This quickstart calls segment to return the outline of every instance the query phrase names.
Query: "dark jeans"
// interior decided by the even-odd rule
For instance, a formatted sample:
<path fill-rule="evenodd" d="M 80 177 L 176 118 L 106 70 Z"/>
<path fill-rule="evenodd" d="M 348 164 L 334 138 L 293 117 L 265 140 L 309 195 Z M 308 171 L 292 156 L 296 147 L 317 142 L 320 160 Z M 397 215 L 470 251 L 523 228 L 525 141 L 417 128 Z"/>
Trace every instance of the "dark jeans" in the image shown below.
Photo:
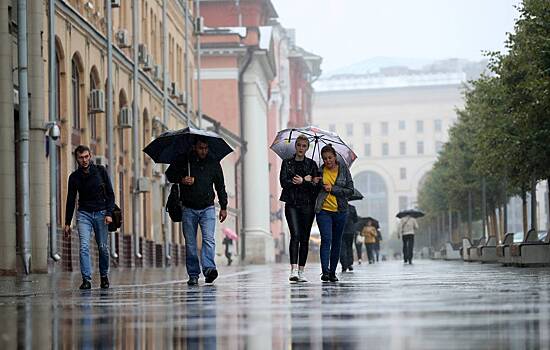
<path fill-rule="evenodd" d="M 367 255 L 369 263 L 374 263 L 375 261 L 375 244 L 377 243 L 365 243 Z"/>
<path fill-rule="evenodd" d="M 357 255 L 358 260 L 361 260 L 362 258 L 362 251 L 363 243 L 359 243 L 355 242 L 356 249 Z"/>
<path fill-rule="evenodd" d="M 313 206 L 301 206 L 297 207 L 286 205 L 285 208 L 285 217 L 289 226 L 290 236 L 289 251 L 291 264 L 299 264 L 299 266 L 305 266 L 307 259 L 309 247 L 309 241 L 311 229 L 315 215 Z"/>
<path fill-rule="evenodd" d="M 354 234 L 343 234 L 342 239 L 342 243 L 340 255 L 340 262 L 342 266 L 343 269 L 346 269 L 353 265 L 353 245 L 355 237 Z"/>
<path fill-rule="evenodd" d="M 344 225 L 345 225 L 347 215 L 347 211 L 341 212 L 332 212 L 324 210 L 321 210 L 316 216 L 321 238 L 320 254 L 322 270 L 323 273 L 335 273 L 340 256 L 340 250 Z"/>
<path fill-rule="evenodd" d="M 403 244 L 403 253 L 404 261 L 407 262 L 412 262 L 413 255 L 414 241 L 414 235 L 404 235 L 402 236 Z"/>

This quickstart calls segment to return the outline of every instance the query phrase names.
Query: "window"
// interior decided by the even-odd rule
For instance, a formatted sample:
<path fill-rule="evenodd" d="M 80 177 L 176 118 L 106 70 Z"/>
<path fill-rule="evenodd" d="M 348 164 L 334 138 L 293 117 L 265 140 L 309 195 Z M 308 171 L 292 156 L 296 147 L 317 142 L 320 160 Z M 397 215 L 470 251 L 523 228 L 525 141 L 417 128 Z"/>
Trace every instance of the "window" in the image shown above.
<path fill-rule="evenodd" d="M 438 119 L 437 119 L 435 120 L 434 121 L 434 128 L 435 132 L 442 132 L 442 120 Z"/>
<path fill-rule="evenodd" d="M 389 144 L 387 143 L 383 143 L 382 146 L 382 155 L 384 156 L 388 156 L 389 154 Z"/>
<path fill-rule="evenodd" d="M 80 129 L 80 74 L 77 67 L 77 63 L 73 58 L 72 63 L 72 82 L 71 80 L 72 86 L 72 99 L 73 129 L 77 130 Z"/>
<path fill-rule="evenodd" d="M 336 132 L 336 128 L 335 124 L 329 124 L 329 131 L 332 132 Z"/>
<path fill-rule="evenodd" d="M 399 123 L 399 130 L 405 130 L 406 128 L 406 124 L 405 120 L 400 120 Z"/>
<path fill-rule="evenodd" d="M 353 124 L 351 123 L 347 123 L 346 126 L 346 135 L 348 136 L 352 136 L 353 134 Z"/>
<path fill-rule="evenodd" d="M 441 152 L 441 151 L 443 148 L 443 142 L 440 141 L 436 141 L 435 144 L 435 149 L 437 153 Z"/>
<path fill-rule="evenodd" d="M 406 168 L 402 167 L 400 169 L 400 179 L 402 180 L 406 180 L 407 176 L 407 173 Z"/>
<path fill-rule="evenodd" d="M 407 196 L 399 196 L 399 200 L 398 198 L 399 204 L 399 209 L 400 211 L 408 209 L 408 200 Z"/>
<path fill-rule="evenodd" d="M 424 122 L 420 120 L 416 121 L 416 129 L 417 133 L 422 133 L 424 130 Z"/>
<path fill-rule="evenodd" d="M 419 155 L 423 155 L 424 153 L 424 142 L 422 141 L 418 141 L 417 144 L 417 154 Z"/>
<path fill-rule="evenodd" d="M 97 126 L 96 117 L 95 113 L 90 113 L 89 116 L 89 122 L 90 138 L 92 143 L 96 142 L 97 138 Z M 97 89 L 98 83 L 95 78 L 92 70 L 90 73 L 90 91 Z"/>
<path fill-rule="evenodd" d="M 369 144 L 365 144 L 364 153 L 365 156 L 371 156 L 371 145 Z"/>
<path fill-rule="evenodd" d="M 388 122 L 382 122 L 381 125 L 381 134 L 385 136 L 386 135 L 388 135 L 389 129 Z"/>
<path fill-rule="evenodd" d="M 406 155 L 406 142 L 400 142 L 399 147 L 400 156 L 401 155 Z"/>
<path fill-rule="evenodd" d="M 364 128 L 364 135 L 366 136 L 370 136 L 371 134 L 371 127 L 370 123 L 365 123 L 363 124 Z"/>

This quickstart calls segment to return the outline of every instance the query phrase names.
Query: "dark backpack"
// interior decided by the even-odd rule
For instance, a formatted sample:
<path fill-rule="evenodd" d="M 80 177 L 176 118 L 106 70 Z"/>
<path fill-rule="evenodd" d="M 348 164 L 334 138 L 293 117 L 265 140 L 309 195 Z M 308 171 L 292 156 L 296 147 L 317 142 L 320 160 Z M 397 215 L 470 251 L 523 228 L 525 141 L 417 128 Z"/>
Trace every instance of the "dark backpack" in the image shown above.
<path fill-rule="evenodd" d="M 122 218 L 122 212 L 118 205 L 114 203 L 114 208 L 112 212 L 112 222 L 108 224 L 108 231 L 110 232 L 114 232 L 122 226 L 123 219 Z"/>
<path fill-rule="evenodd" d="M 169 196 L 168 196 L 165 208 L 173 222 L 182 222 L 182 214 L 183 206 L 182 202 L 180 198 L 180 189 L 179 184 L 173 184 L 171 187 Z"/>

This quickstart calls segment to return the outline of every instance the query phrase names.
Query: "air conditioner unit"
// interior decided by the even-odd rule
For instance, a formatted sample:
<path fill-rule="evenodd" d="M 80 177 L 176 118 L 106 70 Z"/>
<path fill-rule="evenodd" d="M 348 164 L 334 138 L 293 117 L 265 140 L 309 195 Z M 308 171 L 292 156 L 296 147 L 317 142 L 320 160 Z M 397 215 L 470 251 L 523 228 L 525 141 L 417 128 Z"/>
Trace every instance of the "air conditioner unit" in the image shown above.
<path fill-rule="evenodd" d="M 95 89 L 90 92 L 89 105 L 89 112 L 92 113 L 100 113 L 105 112 L 105 95 L 103 90 L 97 89 Z"/>
<path fill-rule="evenodd" d="M 171 82 L 169 86 L 169 91 L 168 91 L 171 98 L 177 98 L 179 94 L 177 89 L 177 85 L 176 82 Z"/>
<path fill-rule="evenodd" d="M 129 30 L 124 29 L 120 29 L 116 34 L 117 43 L 120 48 L 127 48 L 131 47 L 130 38 L 128 31 Z"/>
<path fill-rule="evenodd" d="M 120 4 L 121 0 L 111 0 L 111 7 L 114 8 L 120 8 Z"/>
<path fill-rule="evenodd" d="M 179 105 L 181 106 L 186 104 L 187 102 L 187 93 L 185 92 L 181 92 L 183 93 L 178 94 L 177 99 L 177 105 Z"/>
<path fill-rule="evenodd" d="M 132 124 L 132 112 L 131 108 L 127 107 L 122 107 L 119 114 L 119 121 L 118 126 L 121 128 L 131 128 Z"/>
<path fill-rule="evenodd" d="M 148 55 L 147 48 L 145 44 L 139 44 L 138 47 L 138 60 L 139 64 L 143 64 L 144 65 L 146 64 L 149 57 Z"/>
<path fill-rule="evenodd" d="M 204 17 L 197 17 L 195 20 L 194 27 L 194 31 L 196 35 L 199 35 L 204 33 Z"/>
<path fill-rule="evenodd" d="M 94 158 L 94 162 L 96 165 L 100 165 L 105 167 L 108 166 L 108 160 L 105 156 L 95 155 Z"/>
<path fill-rule="evenodd" d="M 143 64 L 143 70 L 146 71 L 150 71 L 152 70 L 154 66 L 153 59 L 152 55 L 148 54 L 144 63 Z"/>
<path fill-rule="evenodd" d="M 141 193 L 151 192 L 150 191 L 151 183 L 149 178 L 145 177 L 140 177 L 142 178 L 138 178 L 137 185 L 137 191 Z"/>
<path fill-rule="evenodd" d="M 154 67 L 152 70 L 153 79 L 157 81 L 161 81 L 162 79 L 162 70 L 161 66 L 157 64 L 158 65 L 154 65 Z"/>

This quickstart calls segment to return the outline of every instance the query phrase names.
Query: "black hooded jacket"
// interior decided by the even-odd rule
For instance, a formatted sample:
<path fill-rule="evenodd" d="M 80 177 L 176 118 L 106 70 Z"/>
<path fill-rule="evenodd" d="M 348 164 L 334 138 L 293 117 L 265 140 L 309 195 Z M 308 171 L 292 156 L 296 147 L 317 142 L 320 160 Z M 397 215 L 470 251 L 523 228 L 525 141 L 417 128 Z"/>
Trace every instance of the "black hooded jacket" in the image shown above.
<path fill-rule="evenodd" d="M 291 158 L 285 159 L 282 164 L 280 174 L 280 182 L 282 189 L 280 200 L 291 206 L 298 206 L 315 205 L 315 201 L 320 187 L 312 182 L 305 181 L 299 185 L 292 184 L 292 180 L 295 175 L 298 175 L 302 177 L 309 175 L 313 177 L 318 177 L 319 173 L 318 166 L 312 159 L 305 157 L 303 161 L 296 161 L 294 156 Z"/>

